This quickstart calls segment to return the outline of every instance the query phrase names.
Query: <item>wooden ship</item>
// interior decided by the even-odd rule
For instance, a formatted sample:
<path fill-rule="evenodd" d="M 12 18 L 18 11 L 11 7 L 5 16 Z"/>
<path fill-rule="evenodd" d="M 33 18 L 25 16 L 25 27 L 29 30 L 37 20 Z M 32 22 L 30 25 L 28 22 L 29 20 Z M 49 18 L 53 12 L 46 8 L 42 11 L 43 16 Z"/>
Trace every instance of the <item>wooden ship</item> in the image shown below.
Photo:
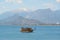
<path fill-rule="evenodd" d="M 33 29 L 31 28 L 26 27 L 28 28 L 26 28 L 22 27 L 20 31 L 23 32 L 33 32 Z"/>

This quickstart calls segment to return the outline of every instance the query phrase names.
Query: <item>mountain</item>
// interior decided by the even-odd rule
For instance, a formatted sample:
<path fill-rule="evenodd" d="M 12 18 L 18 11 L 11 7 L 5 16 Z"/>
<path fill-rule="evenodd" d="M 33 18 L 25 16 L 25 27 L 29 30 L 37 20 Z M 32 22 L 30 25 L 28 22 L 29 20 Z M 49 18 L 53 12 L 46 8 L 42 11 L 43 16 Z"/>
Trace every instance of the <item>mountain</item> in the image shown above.
<path fill-rule="evenodd" d="M 27 19 L 16 14 L 15 15 L 7 18 L 3 20 L 0 20 L 0 25 L 27 25 L 25 24 L 30 25 L 31 25 L 34 24 L 32 25 L 38 24 L 42 24 L 42 22 L 32 19 Z"/>
<path fill-rule="evenodd" d="M 12 12 L 6 12 L 1 14 L 0 15 L 0 20 L 2 20 L 12 16 L 16 14 Z"/>
<path fill-rule="evenodd" d="M 49 9 L 39 9 L 34 11 L 27 14 L 26 15 L 30 16 L 29 19 L 35 19 L 40 21 L 46 24 L 56 24 L 57 22 L 60 23 L 60 10 L 56 10 L 54 11 L 48 8 Z"/>
<path fill-rule="evenodd" d="M 16 14 L 20 16 L 26 17 L 25 16 L 31 11 L 26 12 L 28 11 L 22 10 L 17 9 L 15 10 L 10 11 L 0 14 L 0 20 L 2 20 L 15 15 Z"/>
<path fill-rule="evenodd" d="M 24 11 L 24 10 L 14 10 L 9 12 L 6 12 L 1 15 L 0 15 L 0 20 L 2 20 L 5 21 L 6 18 L 7 20 L 9 19 L 10 20 L 11 18 L 14 19 L 12 17 L 14 16 L 16 18 L 14 15 L 16 14 L 16 15 L 18 15 L 25 18 L 24 19 L 29 19 L 30 21 L 31 19 L 38 20 L 41 24 L 44 23 L 44 24 L 56 24 L 56 23 L 60 23 L 60 10 L 55 10 L 55 11 L 52 11 L 51 9 L 48 8 L 48 9 L 39 9 L 34 11 L 30 11 L 30 10 L 29 11 Z M 18 20 L 22 20 L 18 18 Z M 27 20 L 27 21 L 29 21 Z M 16 19 L 15 19 L 16 20 Z M 13 21 L 12 22 L 13 22 Z M 27 23 L 28 23 L 28 22 Z"/>
<path fill-rule="evenodd" d="M 59 19 L 60 15 L 60 10 L 53 11 L 50 9 L 39 9 L 35 11 L 34 12 L 32 16 L 32 18 L 34 14 L 34 19 L 40 20 L 40 21 L 45 23 L 48 24 L 56 24 L 58 21 L 60 24 L 60 17 Z"/>

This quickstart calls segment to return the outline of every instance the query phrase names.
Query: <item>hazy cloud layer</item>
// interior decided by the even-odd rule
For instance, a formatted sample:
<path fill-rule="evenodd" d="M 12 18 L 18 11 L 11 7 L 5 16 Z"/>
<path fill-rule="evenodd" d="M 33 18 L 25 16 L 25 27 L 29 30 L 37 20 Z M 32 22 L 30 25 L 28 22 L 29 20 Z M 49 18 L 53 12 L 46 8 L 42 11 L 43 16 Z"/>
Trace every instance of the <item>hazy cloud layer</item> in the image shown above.
<path fill-rule="evenodd" d="M 33 11 L 39 9 L 43 9 L 50 8 L 52 10 L 59 10 L 60 8 L 60 3 L 59 5 L 60 1 L 60 0 L 0 0 L 0 14 L 3 12 L 5 12 L 9 10 L 9 11 L 13 10 L 18 9 L 20 8 L 21 10 L 21 8 L 25 10 L 25 11 L 29 11 L 27 10 L 30 9 Z M 29 9 L 26 9 L 27 8 Z"/>
<path fill-rule="evenodd" d="M 55 10 L 56 6 L 54 4 L 50 3 L 44 3 L 43 6 L 47 8 L 50 8 L 51 10 Z"/>
<path fill-rule="evenodd" d="M 18 3 L 18 4 L 22 3 L 22 0 L 5 0 L 6 3 Z"/>
<path fill-rule="evenodd" d="M 60 0 L 56 0 L 56 2 L 60 3 Z"/>

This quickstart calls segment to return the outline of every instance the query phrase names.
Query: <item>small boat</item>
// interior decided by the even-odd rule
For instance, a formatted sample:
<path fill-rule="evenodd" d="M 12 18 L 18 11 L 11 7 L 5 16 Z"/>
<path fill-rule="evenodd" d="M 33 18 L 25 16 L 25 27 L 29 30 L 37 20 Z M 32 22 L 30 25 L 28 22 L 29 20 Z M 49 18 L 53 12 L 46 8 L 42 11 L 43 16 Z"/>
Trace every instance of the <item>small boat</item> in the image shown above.
<path fill-rule="evenodd" d="M 22 27 L 20 31 L 23 32 L 33 32 L 33 29 L 31 28 L 24 28 Z"/>

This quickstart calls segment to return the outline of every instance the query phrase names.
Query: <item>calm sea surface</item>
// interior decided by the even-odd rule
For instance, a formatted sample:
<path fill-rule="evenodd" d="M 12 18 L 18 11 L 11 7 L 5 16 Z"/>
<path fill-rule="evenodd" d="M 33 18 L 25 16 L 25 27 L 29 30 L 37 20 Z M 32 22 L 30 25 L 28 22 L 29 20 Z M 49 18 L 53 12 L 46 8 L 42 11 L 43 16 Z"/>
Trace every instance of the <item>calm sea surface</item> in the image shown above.
<path fill-rule="evenodd" d="M 34 30 L 34 32 L 30 33 L 21 33 L 20 30 L 21 26 L 4 26 L 0 25 L 0 40 L 60 40 L 60 26 L 38 26 L 32 27 Z"/>

